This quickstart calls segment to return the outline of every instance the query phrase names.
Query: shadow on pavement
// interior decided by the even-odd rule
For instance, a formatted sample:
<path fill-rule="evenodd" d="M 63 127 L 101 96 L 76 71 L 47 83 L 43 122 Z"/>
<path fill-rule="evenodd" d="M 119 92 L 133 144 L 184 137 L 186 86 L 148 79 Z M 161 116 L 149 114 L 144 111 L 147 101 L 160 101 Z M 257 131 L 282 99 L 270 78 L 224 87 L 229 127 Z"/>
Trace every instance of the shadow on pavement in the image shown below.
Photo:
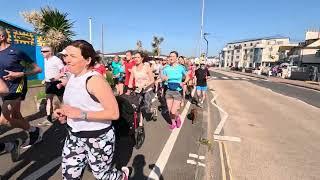
<path fill-rule="evenodd" d="M 145 156 L 141 154 L 137 154 L 139 155 L 136 155 L 132 162 L 133 174 L 130 179 L 135 180 L 145 180 L 150 179 L 144 173 L 144 168 L 146 165 Z M 163 180 L 164 179 L 162 175 L 160 173 L 160 169 L 156 166 L 153 164 L 152 164 L 148 166 L 150 167 L 148 168 L 153 169 L 155 168 L 155 171 L 159 178 L 159 180 Z"/>
<path fill-rule="evenodd" d="M 45 116 L 46 115 L 45 106 L 44 109 L 40 109 L 40 111 L 30 115 L 24 117 L 28 122 L 36 120 L 41 118 Z M 1 126 L 0 129 L 0 135 L 1 135 L 13 129 L 13 128 L 6 126 Z"/>
<path fill-rule="evenodd" d="M 160 107 L 159 105 L 158 109 L 161 113 L 161 114 L 166 122 L 168 123 L 166 124 L 171 124 L 171 120 L 168 109 L 165 98 L 166 97 L 158 96 L 159 97 L 158 99 L 160 103 Z"/>
<path fill-rule="evenodd" d="M 16 163 L 12 168 L 3 175 L 3 179 L 8 179 L 12 177 L 16 173 L 27 166 L 32 163 L 29 167 L 25 169 L 22 173 L 17 179 L 24 179 L 44 166 L 51 162 L 57 158 L 61 157 L 61 154 L 67 132 L 65 127 L 57 122 L 55 122 L 43 135 L 43 141 L 40 143 L 33 146 L 22 154 L 21 153 L 20 162 Z M 53 167 L 47 171 L 44 175 L 43 175 L 38 179 L 48 179 L 59 169 L 61 164 L 59 163 L 54 167 Z"/>

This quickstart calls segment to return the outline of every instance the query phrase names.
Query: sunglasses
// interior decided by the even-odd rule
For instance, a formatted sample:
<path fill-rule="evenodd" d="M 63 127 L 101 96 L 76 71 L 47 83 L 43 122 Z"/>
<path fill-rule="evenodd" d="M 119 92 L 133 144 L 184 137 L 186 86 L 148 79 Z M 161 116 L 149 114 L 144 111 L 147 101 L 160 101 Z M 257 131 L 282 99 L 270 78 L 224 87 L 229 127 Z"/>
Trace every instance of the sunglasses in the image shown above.
<path fill-rule="evenodd" d="M 50 51 L 41 51 L 42 53 L 46 53 Z"/>

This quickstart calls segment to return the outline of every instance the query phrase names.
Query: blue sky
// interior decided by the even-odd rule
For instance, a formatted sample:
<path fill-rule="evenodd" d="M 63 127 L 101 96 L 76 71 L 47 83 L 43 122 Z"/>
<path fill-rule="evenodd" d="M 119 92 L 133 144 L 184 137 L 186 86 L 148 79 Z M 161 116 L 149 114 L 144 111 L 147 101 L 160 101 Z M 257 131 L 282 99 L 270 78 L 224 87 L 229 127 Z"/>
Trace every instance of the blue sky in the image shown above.
<path fill-rule="evenodd" d="M 93 43 L 96 50 L 101 48 L 101 26 L 103 23 L 105 28 L 104 35 L 104 49 L 106 53 L 130 49 L 134 49 L 137 40 L 141 40 L 144 48 L 151 50 L 151 41 L 153 35 L 162 36 L 165 40 L 162 45 L 162 54 L 166 54 L 172 50 L 176 50 L 181 54 L 189 56 L 194 56 L 198 54 L 198 46 L 200 33 L 201 13 L 201 0 L 90 0 L 92 1 L 82 0 L 1 0 L 1 5 L 0 18 L 21 26 L 26 28 L 33 29 L 30 25 L 24 22 L 24 21 L 18 12 L 38 9 L 47 5 L 57 8 L 63 12 L 69 13 L 69 18 L 75 22 L 74 29 L 77 35 L 74 39 L 89 39 L 88 17 L 93 17 Z M 275 35 L 282 35 L 290 37 L 293 41 L 303 40 L 305 31 L 309 28 L 320 28 L 320 15 L 319 10 L 320 4 L 320 0 L 270 0 L 266 1 L 250 0 L 205 0 L 205 21 L 204 30 L 212 34 L 208 37 L 209 43 L 209 55 L 215 55 L 221 50 L 225 43 L 240 39 L 261 37 Z"/>

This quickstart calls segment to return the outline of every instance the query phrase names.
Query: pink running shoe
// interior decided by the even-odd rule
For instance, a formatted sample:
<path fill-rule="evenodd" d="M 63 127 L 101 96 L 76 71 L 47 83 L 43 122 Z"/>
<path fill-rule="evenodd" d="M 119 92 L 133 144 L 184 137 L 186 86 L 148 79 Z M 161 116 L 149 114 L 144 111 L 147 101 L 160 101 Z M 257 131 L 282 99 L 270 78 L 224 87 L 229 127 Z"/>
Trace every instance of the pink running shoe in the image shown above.
<path fill-rule="evenodd" d="M 176 122 L 176 127 L 179 128 L 180 128 L 181 124 L 181 119 L 179 114 L 178 117 L 177 115 L 175 120 Z"/>
<path fill-rule="evenodd" d="M 172 130 L 175 128 L 176 128 L 176 123 L 173 119 L 171 122 L 172 122 L 170 126 L 169 124 L 169 129 Z"/>

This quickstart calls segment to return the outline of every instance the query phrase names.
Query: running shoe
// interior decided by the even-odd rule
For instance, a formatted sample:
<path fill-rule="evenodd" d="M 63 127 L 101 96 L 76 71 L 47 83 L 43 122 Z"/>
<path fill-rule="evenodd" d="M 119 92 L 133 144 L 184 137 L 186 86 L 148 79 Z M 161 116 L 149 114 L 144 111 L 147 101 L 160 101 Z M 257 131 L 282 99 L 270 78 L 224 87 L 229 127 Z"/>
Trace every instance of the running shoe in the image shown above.
<path fill-rule="evenodd" d="M 36 131 L 27 133 L 29 134 L 29 135 L 26 141 L 22 147 L 24 149 L 26 149 L 42 141 L 42 133 L 43 133 L 41 128 L 37 127 L 36 126 Z"/>
<path fill-rule="evenodd" d="M 121 168 L 121 169 L 123 173 L 123 179 L 121 180 L 128 180 L 129 178 L 130 171 L 128 167 L 124 166 Z"/>
<path fill-rule="evenodd" d="M 175 121 L 172 121 L 171 125 L 169 125 L 169 129 L 172 130 L 175 128 L 176 128 L 176 124 Z"/>
<path fill-rule="evenodd" d="M 13 147 L 11 151 L 10 150 L 11 156 L 11 158 L 13 162 L 15 162 L 19 160 L 20 154 L 20 150 L 22 143 L 22 139 L 19 138 L 17 139 L 13 142 Z"/>

